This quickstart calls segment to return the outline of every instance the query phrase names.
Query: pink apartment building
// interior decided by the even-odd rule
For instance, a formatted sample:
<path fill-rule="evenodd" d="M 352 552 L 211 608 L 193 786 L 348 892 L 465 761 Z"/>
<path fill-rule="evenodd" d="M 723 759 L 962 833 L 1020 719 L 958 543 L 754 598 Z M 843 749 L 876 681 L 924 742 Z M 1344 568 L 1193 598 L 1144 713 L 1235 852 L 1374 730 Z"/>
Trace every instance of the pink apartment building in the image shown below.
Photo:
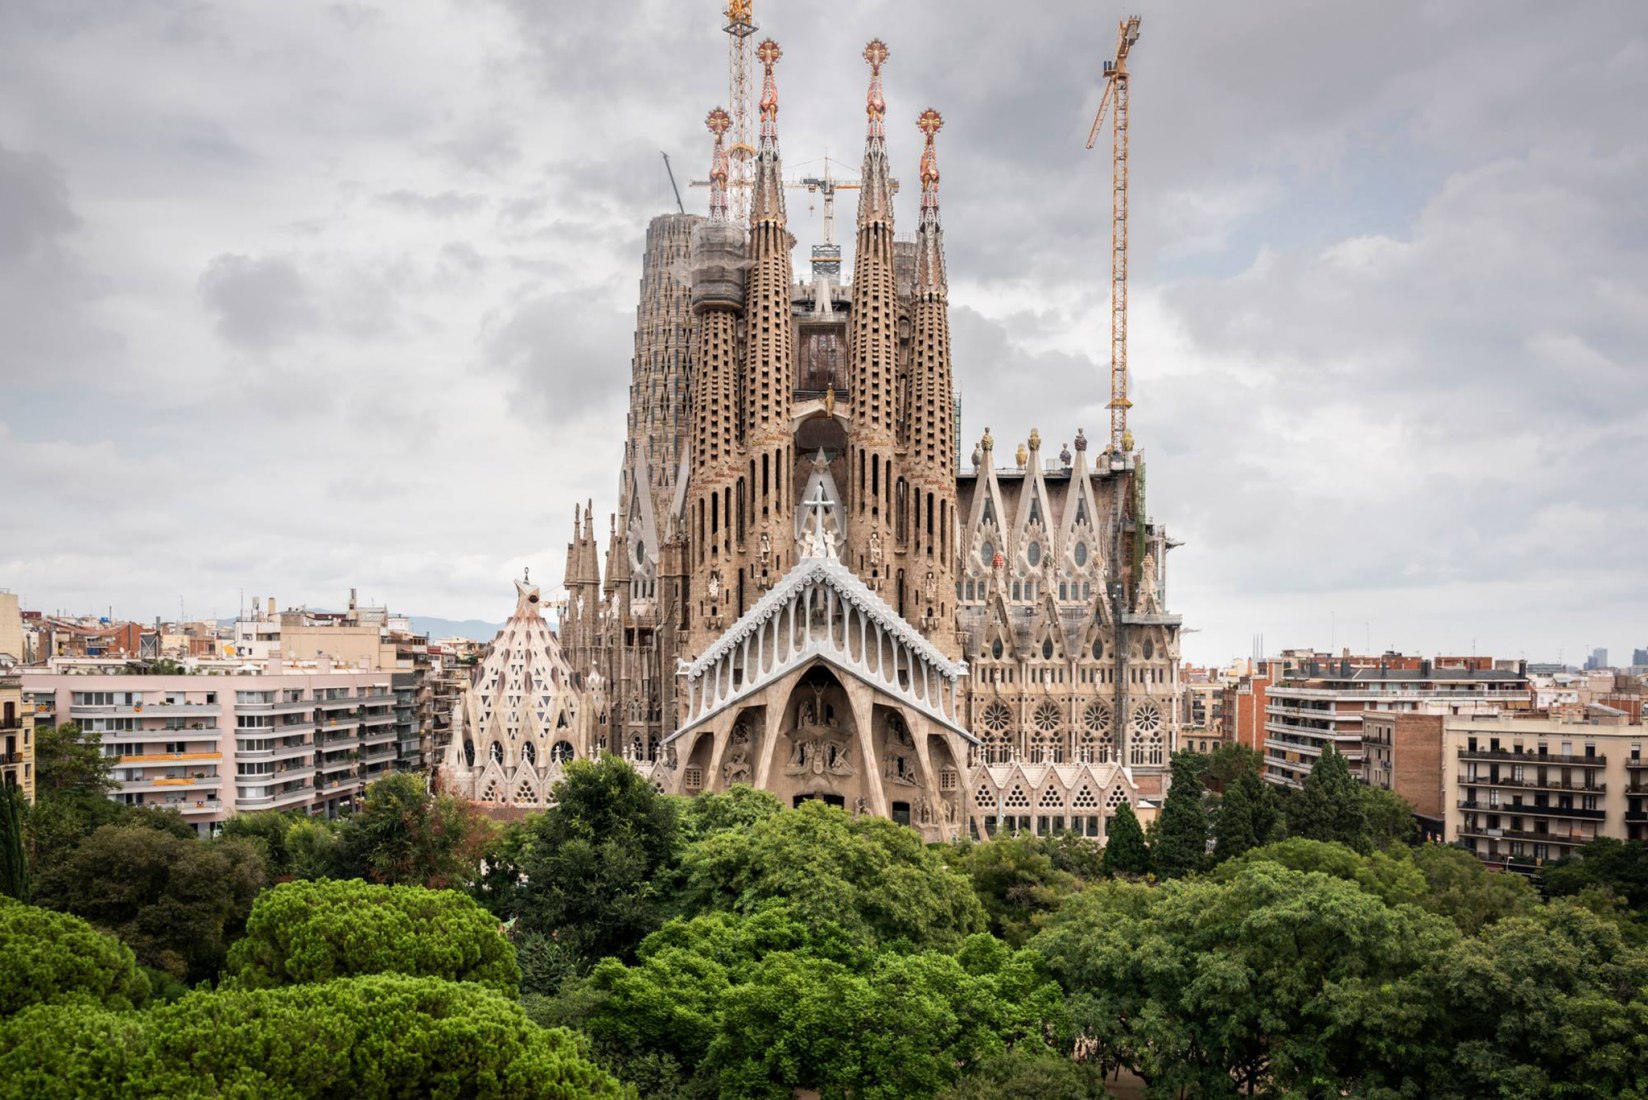
<path fill-rule="evenodd" d="M 392 770 L 397 753 L 392 671 L 334 670 L 326 661 L 294 668 L 273 660 L 259 670 L 171 675 L 136 675 L 93 669 L 73 670 L 63 665 L 22 669 L 24 693 L 38 725 L 70 722 L 101 734 L 104 753 L 114 759 L 113 776 L 122 785 L 110 797 L 128 804 L 176 809 L 203 834 L 237 811 L 299 808 L 311 814 L 330 815 L 351 804 L 368 782 Z"/>

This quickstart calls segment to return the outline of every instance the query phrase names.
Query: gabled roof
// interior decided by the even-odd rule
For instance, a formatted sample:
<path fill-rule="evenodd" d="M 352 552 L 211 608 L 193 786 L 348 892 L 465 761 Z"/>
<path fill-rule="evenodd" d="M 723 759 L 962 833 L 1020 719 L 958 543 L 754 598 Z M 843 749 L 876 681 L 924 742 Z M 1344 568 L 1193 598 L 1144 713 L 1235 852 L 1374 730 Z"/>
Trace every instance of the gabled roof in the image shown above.
<path fill-rule="evenodd" d="M 967 663 L 951 661 L 835 557 L 804 557 L 698 658 L 679 671 L 692 679 L 700 676 L 719 659 L 734 649 L 811 584 L 820 583 L 830 586 L 845 600 L 857 607 L 890 634 L 906 644 L 922 659 L 953 681 L 967 675 Z"/>
<path fill-rule="evenodd" d="M 908 684 L 901 684 L 879 664 L 873 667 L 832 641 L 833 627 L 821 635 L 810 632 L 803 643 L 788 649 L 760 674 L 749 676 L 731 693 L 715 695 L 667 740 L 672 740 L 694 725 L 762 691 L 773 682 L 816 660 L 855 678 L 976 742 L 946 709 L 946 690 L 938 685 L 947 680 L 950 706 L 954 707 L 956 684 L 968 674 L 965 662 L 951 661 L 835 557 L 831 536 L 816 525 L 809 532 L 804 557 L 755 604 L 693 662 L 678 661 L 677 673 L 696 685 L 720 663 L 733 661 L 736 650 L 788 607 L 803 603 L 817 586 L 827 588 L 843 603 L 905 648 L 910 657 L 927 669 L 918 691 L 914 668 Z"/>

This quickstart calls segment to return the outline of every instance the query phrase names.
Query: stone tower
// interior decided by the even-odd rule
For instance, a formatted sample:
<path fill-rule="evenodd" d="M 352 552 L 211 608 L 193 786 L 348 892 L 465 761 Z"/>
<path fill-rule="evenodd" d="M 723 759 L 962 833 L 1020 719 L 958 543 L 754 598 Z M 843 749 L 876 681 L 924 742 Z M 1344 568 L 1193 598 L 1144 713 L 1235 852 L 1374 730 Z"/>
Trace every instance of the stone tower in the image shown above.
<path fill-rule="evenodd" d="M 939 175 L 934 139 L 943 122 L 937 110 L 927 109 L 917 122 L 926 139 L 920 166 L 921 208 L 916 244 L 916 270 L 911 348 L 909 437 L 906 455 L 911 507 L 908 572 L 916 594 L 912 617 L 947 657 L 959 657 L 960 643 L 953 626 L 956 590 L 953 562 L 956 493 L 953 383 L 952 378 L 946 277 L 938 196 Z"/>
<path fill-rule="evenodd" d="M 688 638 L 695 651 L 717 635 L 741 612 L 746 576 L 741 559 L 746 550 L 746 483 L 739 435 L 740 355 L 740 321 L 744 312 L 747 245 L 744 232 L 727 217 L 728 158 L 723 139 L 731 120 L 725 110 L 716 108 L 706 121 L 715 138 L 711 172 L 710 220 L 695 228 L 692 244 L 691 307 L 697 323 L 692 410 L 691 470 L 689 508 L 692 557 Z"/>
<path fill-rule="evenodd" d="M 793 505 L 793 437 L 790 420 L 794 371 L 791 301 L 793 239 L 787 228 L 784 184 L 777 132 L 778 98 L 773 68 L 782 54 L 777 44 L 768 38 L 756 50 L 764 72 L 750 230 L 750 268 L 745 315 L 747 369 L 743 387 L 745 437 L 750 503 L 745 573 L 755 591 L 766 590 L 794 561 Z"/>
<path fill-rule="evenodd" d="M 705 219 L 680 213 L 656 216 L 648 226 L 641 279 L 631 380 L 625 467 L 645 474 L 641 479 L 650 487 L 654 514 L 662 513 L 672 497 L 687 440 L 692 318 L 689 307 L 688 261 L 693 231 Z"/>
<path fill-rule="evenodd" d="M 899 413 L 897 398 L 898 335 L 892 201 L 885 138 L 881 67 L 890 52 L 878 38 L 870 43 L 862 54 L 872 69 L 866 101 L 867 131 L 857 214 L 857 240 L 852 287 L 849 353 L 852 375 L 853 422 L 848 433 L 850 517 L 847 526 L 847 561 L 872 590 L 895 602 L 902 602 L 902 593 L 891 593 L 895 496 L 893 463 Z"/>

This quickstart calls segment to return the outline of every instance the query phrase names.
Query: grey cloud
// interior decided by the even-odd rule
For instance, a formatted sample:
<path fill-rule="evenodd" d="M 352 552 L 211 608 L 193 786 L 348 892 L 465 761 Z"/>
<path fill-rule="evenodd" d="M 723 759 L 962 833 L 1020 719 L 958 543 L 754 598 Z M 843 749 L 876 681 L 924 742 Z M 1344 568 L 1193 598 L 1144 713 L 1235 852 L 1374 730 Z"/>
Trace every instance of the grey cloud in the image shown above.
<path fill-rule="evenodd" d="M 403 189 L 374 196 L 377 203 L 436 218 L 449 218 L 476 212 L 488 204 L 486 197 L 475 193 L 461 193 L 450 189 L 436 194 L 425 194 Z"/>
<path fill-rule="evenodd" d="M 515 414 L 532 421 L 564 424 L 597 415 L 621 418 L 617 397 L 625 391 L 629 374 L 634 315 L 602 307 L 599 298 L 584 290 L 538 296 L 514 307 L 506 317 L 495 318 L 488 327 L 484 347 L 486 362 L 510 379 L 515 395 Z"/>
<path fill-rule="evenodd" d="M 250 350 L 263 350 L 290 342 L 316 323 L 316 312 L 304 280 L 292 262 L 280 257 L 252 258 L 234 253 L 215 256 L 198 280 L 199 292 L 208 310 L 214 314 L 217 331 L 225 340 Z"/>

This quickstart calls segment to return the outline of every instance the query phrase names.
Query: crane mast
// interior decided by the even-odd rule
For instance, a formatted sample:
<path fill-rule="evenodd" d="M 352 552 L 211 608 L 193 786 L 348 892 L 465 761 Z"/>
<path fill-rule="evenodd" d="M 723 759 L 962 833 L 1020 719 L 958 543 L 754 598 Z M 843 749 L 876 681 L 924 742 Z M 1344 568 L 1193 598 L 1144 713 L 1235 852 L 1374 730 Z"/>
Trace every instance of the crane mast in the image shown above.
<path fill-rule="evenodd" d="M 752 161 L 756 151 L 750 140 L 750 90 L 749 75 L 752 57 L 751 38 L 758 28 L 753 19 L 753 0 L 729 0 L 723 14 L 727 21 L 723 28 L 728 37 L 729 103 L 732 137 L 728 152 L 730 172 L 728 186 L 733 202 L 733 219 L 737 224 L 747 227 L 752 183 Z"/>
<path fill-rule="evenodd" d="M 1132 406 L 1128 396 L 1127 339 L 1128 197 L 1129 79 L 1126 62 L 1131 48 L 1139 39 L 1140 16 L 1132 16 L 1119 22 L 1115 58 L 1104 63 L 1104 90 L 1087 142 L 1087 149 L 1094 148 L 1108 110 L 1112 123 L 1112 151 L 1111 348 L 1110 451 L 1117 454 L 1131 451 L 1133 441 L 1127 426 L 1127 410 Z"/>

